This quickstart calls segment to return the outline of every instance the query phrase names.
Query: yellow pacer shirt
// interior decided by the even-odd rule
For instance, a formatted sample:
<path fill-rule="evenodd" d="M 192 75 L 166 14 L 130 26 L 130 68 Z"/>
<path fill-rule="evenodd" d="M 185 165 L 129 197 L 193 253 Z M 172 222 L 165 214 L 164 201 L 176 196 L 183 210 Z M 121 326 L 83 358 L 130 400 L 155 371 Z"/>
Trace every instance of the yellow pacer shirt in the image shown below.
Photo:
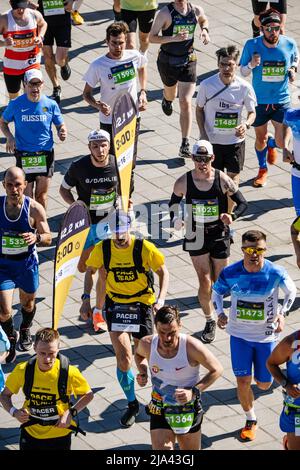
<path fill-rule="evenodd" d="M 143 273 L 139 273 L 134 266 L 133 253 L 135 236 L 131 236 L 131 243 L 129 247 L 125 248 L 116 248 L 115 244 L 111 240 L 111 250 L 110 269 L 107 276 L 106 283 L 106 292 L 109 297 L 116 302 L 121 303 L 125 303 L 141 302 L 147 305 L 152 305 L 155 301 L 155 296 L 153 292 L 146 293 L 139 297 L 133 297 L 129 299 L 120 299 L 111 293 L 116 293 L 128 295 L 134 294 L 141 291 L 147 287 L 147 276 Z M 142 250 L 142 261 L 143 267 L 147 270 L 152 269 L 155 273 L 164 263 L 164 255 L 156 248 L 154 244 L 144 239 Z M 87 265 L 98 269 L 103 266 L 103 258 L 102 241 L 95 246 L 86 263 Z"/>
<path fill-rule="evenodd" d="M 31 400 L 25 400 L 22 408 L 26 408 L 31 415 L 37 417 L 46 416 L 50 419 L 55 419 L 62 415 L 68 408 L 68 404 L 59 400 L 58 385 L 60 362 L 57 358 L 52 369 L 45 372 L 41 372 L 36 361 L 35 366 L 34 381 L 31 393 Z M 67 388 L 67 396 L 75 395 L 73 396 L 83 395 L 87 393 L 91 390 L 90 386 L 76 366 L 69 365 Z M 71 431 L 66 428 L 59 428 L 55 426 L 42 426 L 38 424 L 26 427 L 26 432 L 36 439 L 45 439 L 62 437 L 68 435 Z M 5 384 L 12 393 L 16 394 L 23 388 L 25 379 L 25 371 L 27 362 L 22 362 L 16 366 L 12 373 L 8 377 Z M 73 425 L 77 423 L 72 421 Z"/>

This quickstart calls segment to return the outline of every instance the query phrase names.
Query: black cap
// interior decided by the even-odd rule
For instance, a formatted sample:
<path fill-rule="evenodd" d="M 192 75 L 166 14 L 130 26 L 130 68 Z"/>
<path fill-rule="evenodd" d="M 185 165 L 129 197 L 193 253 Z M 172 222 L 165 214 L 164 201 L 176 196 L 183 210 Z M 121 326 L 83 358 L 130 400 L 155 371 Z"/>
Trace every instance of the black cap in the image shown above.
<path fill-rule="evenodd" d="M 29 7 L 29 2 L 25 0 L 11 0 L 11 6 L 13 10 L 15 9 L 22 8 L 24 9 Z"/>
<path fill-rule="evenodd" d="M 268 24 L 272 23 L 276 23 L 281 24 L 281 18 L 280 13 L 275 12 L 271 12 L 271 13 L 266 15 L 266 16 L 261 15 L 259 18 L 262 26 L 266 26 Z"/>

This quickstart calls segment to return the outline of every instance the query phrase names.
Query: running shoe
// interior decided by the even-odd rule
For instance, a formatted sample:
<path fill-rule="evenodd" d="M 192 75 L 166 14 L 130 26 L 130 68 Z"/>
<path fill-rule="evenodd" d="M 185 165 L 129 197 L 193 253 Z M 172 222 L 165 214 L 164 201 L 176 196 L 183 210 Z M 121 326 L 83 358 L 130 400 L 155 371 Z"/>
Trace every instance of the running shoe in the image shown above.
<path fill-rule="evenodd" d="M 53 88 L 53 92 L 51 96 L 50 95 L 50 99 L 52 99 L 56 101 L 58 105 L 60 103 L 61 99 L 61 87 L 59 86 Z"/>
<path fill-rule="evenodd" d="M 170 116 L 172 113 L 173 112 L 172 101 L 170 101 L 166 100 L 163 96 L 162 104 L 161 102 L 162 109 L 165 115 Z"/>
<path fill-rule="evenodd" d="M 73 24 L 74 25 L 82 25 L 84 22 L 84 20 L 77 10 L 73 10 L 75 11 L 71 11 L 71 16 Z"/>
<path fill-rule="evenodd" d="M 107 331 L 108 329 L 108 328 L 107 324 L 104 319 L 102 313 L 99 309 L 94 308 L 93 313 L 93 327 L 95 332 L 100 331 L 98 330 Z"/>
<path fill-rule="evenodd" d="M 277 160 L 278 154 L 276 148 L 270 147 L 268 145 L 269 139 L 274 137 L 271 135 L 268 136 L 267 147 L 267 162 L 271 165 L 275 164 Z"/>
<path fill-rule="evenodd" d="M 16 357 L 16 344 L 19 338 L 19 334 L 15 329 L 12 336 L 8 336 L 8 338 L 10 342 L 10 346 L 9 353 L 5 360 L 6 364 L 14 362 Z"/>
<path fill-rule="evenodd" d="M 60 71 L 62 79 L 65 81 L 67 81 L 69 78 L 71 74 L 71 69 L 68 63 L 65 63 L 67 64 L 63 66 Z"/>
<path fill-rule="evenodd" d="M 204 343 L 210 343 L 214 341 L 216 336 L 216 321 L 212 320 L 213 321 L 207 321 L 205 327 L 200 337 L 200 340 Z"/>
<path fill-rule="evenodd" d="M 254 180 L 253 182 L 253 186 L 256 187 L 262 187 L 266 185 L 267 180 L 267 176 L 268 170 L 265 168 L 260 168 L 257 176 Z"/>
<path fill-rule="evenodd" d="M 30 328 L 20 328 L 19 333 L 20 334 L 19 341 L 19 349 L 22 351 L 29 351 L 33 346 L 33 342 L 30 330 Z"/>
<path fill-rule="evenodd" d="M 246 442 L 247 441 L 253 441 L 256 437 L 256 433 L 258 428 L 257 421 L 255 420 L 247 420 L 245 426 L 242 430 L 240 434 L 241 441 L 242 440 Z"/>
<path fill-rule="evenodd" d="M 191 158 L 191 154 L 190 150 L 189 143 L 182 143 L 179 150 L 179 156 L 183 158 Z"/>
<path fill-rule="evenodd" d="M 130 427 L 135 423 L 136 417 L 139 413 L 139 403 L 136 399 L 132 402 L 128 402 L 128 406 L 123 416 L 121 417 L 120 422 L 122 426 L 126 427 Z"/>

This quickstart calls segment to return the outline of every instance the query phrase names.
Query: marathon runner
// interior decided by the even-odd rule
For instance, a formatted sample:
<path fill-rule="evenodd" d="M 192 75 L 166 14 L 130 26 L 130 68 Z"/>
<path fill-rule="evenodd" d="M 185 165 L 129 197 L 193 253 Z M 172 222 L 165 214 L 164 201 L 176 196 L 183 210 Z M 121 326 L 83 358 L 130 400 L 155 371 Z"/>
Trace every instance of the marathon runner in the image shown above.
<path fill-rule="evenodd" d="M 36 310 L 35 301 L 36 292 L 39 285 L 39 272 L 36 245 L 43 246 L 51 246 L 51 235 L 44 208 L 37 202 L 23 195 L 27 184 L 23 170 L 16 167 L 11 167 L 5 172 L 3 184 L 7 196 L 0 196 L 0 225 L 1 229 L 0 278 L 0 323 L 10 342 L 10 350 L 5 363 L 14 362 L 16 355 L 15 349 L 18 338 L 20 338 L 19 345 L 20 350 L 27 351 L 31 349 L 33 344 L 30 330 Z M 12 308 L 13 294 L 15 287 L 19 289 L 22 318 L 19 334 L 14 327 L 12 315 Z"/>
<path fill-rule="evenodd" d="M 296 287 L 285 269 L 265 259 L 266 249 L 266 236 L 262 231 L 252 230 L 243 234 L 242 241 L 243 260 L 226 267 L 222 271 L 217 281 L 213 286 L 212 301 L 218 317 L 218 326 L 222 329 L 226 328 L 227 332 L 230 336 L 231 359 L 233 372 L 236 377 L 238 398 L 246 416 L 246 423 L 239 436 L 242 442 L 251 441 L 255 439 L 258 426 L 256 414 L 254 408 L 254 396 L 251 388 L 252 376 L 252 366 L 254 370 L 254 379 L 258 388 L 262 390 L 268 390 L 272 383 L 272 377 L 266 366 L 266 361 L 275 346 L 278 339 L 278 335 L 284 328 L 284 318 L 288 314 L 296 296 Z M 231 293 L 231 304 L 229 316 L 224 313 L 223 298 Z M 285 295 L 282 307 L 278 302 L 278 293 L 280 287 Z"/>

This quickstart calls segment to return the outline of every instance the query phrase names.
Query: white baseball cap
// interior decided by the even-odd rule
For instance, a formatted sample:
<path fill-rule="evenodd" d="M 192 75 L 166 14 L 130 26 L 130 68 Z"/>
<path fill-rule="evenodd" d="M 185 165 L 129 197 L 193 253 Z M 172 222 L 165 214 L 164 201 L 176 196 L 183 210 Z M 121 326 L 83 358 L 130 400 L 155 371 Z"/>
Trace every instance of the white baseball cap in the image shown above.
<path fill-rule="evenodd" d="M 212 145 L 209 141 L 205 140 L 198 140 L 193 146 L 192 151 L 192 155 L 212 155 L 214 154 Z"/>
<path fill-rule="evenodd" d="M 35 69 L 31 69 L 25 72 L 24 77 L 24 82 L 28 83 L 33 79 L 38 79 L 43 82 L 43 77 L 42 73 L 39 69 L 33 68 Z"/>
<path fill-rule="evenodd" d="M 110 144 L 110 134 L 106 131 L 102 129 L 98 129 L 91 131 L 88 136 L 88 142 L 100 140 L 107 140 Z"/>

